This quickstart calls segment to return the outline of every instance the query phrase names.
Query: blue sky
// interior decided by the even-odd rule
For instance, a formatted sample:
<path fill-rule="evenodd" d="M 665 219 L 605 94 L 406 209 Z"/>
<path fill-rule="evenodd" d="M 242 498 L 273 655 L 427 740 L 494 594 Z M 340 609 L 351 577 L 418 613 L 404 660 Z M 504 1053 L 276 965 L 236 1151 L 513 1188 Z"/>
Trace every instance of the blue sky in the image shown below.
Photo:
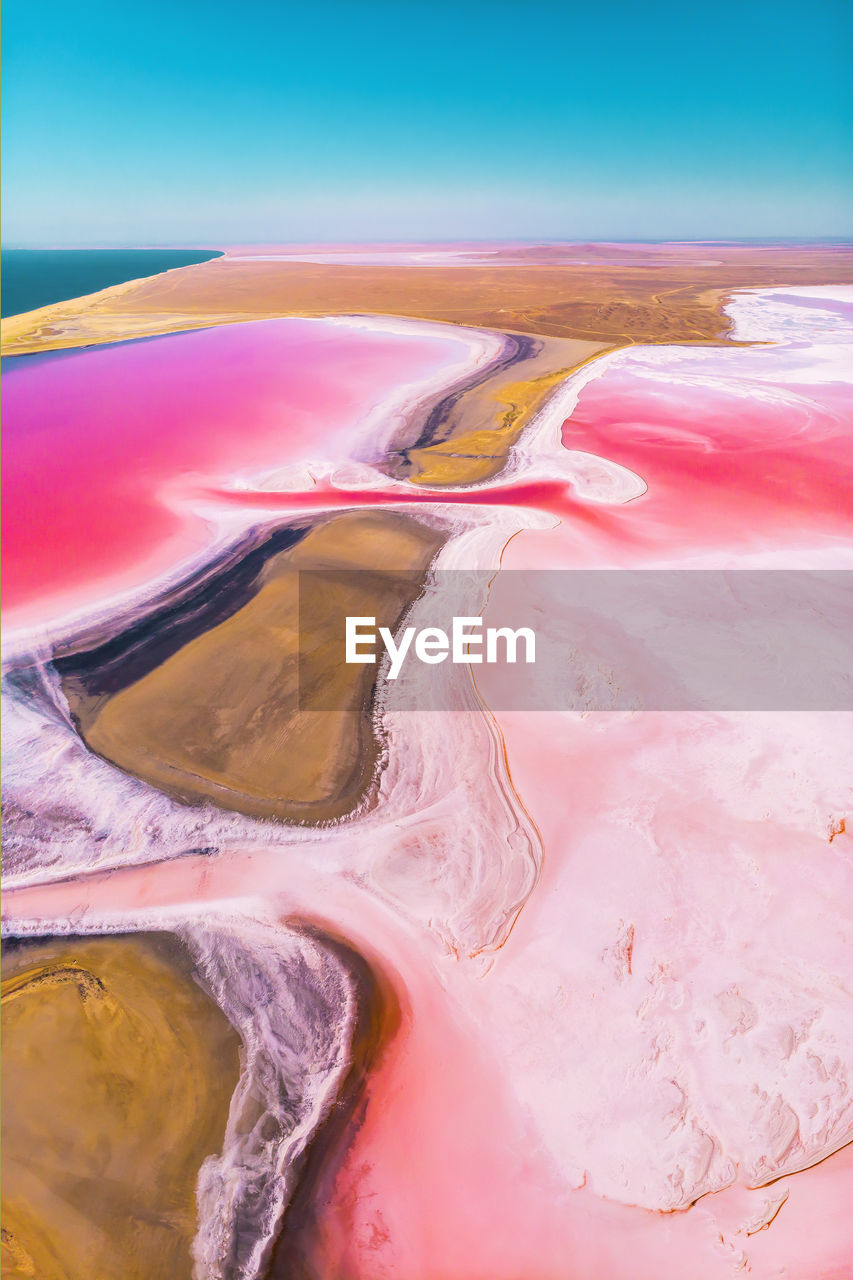
<path fill-rule="evenodd" d="M 218 244 L 268 241 L 490 238 L 704 238 L 847 235 L 853 231 L 853 5 L 844 0 L 699 4 L 460 1 L 261 3 L 119 3 L 6 0 L 3 18 L 4 243 L 11 244 Z"/>

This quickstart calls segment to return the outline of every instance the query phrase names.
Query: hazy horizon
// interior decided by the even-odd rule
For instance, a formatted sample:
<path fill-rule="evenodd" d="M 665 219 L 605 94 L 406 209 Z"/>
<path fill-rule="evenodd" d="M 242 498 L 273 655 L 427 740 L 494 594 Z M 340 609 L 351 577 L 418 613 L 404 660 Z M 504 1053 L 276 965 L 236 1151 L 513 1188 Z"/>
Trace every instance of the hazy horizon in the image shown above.
<path fill-rule="evenodd" d="M 665 1 L 646 10 L 624 0 L 609 7 L 605 20 L 582 6 L 546 1 L 526 29 L 508 0 L 453 6 L 445 0 L 399 8 L 385 0 L 353 6 L 341 0 L 245 6 L 236 21 L 232 6 L 188 0 L 176 8 L 155 0 L 143 10 L 113 7 L 99 0 L 77 11 L 50 0 L 38 8 L 10 0 L 4 9 L 4 242 L 11 247 L 113 247 L 198 244 L 550 241 L 572 242 L 849 239 L 853 231 L 853 96 L 849 68 L 853 46 L 853 7 L 836 0 L 740 5 L 728 0 L 702 12 Z"/>
<path fill-rule="evenodd" d="M 644 238 L 636 237 L 612 237 L 597 239 L 591 236 L 564 237 L 526 236 L 522 237 L 444 238 L 409 240 L 384 238 L 352 240 L 334 239 L 259 241 L 198 241 L 180 240 L 73 243 L 14 243 L 0 242 L 2 251 L 76 251 L 157 249 L 207 249 L 225 252 L 236 249 L 340 248 L 349 249 L 360 247 L 395 248 L 429 246 L 466 246 L 547 245 L 573 247 L 594 246 L 669 245 L 742 245 L 853 244 L 853 233 L 847 235 L 813 236 L 689 237 Z"/>

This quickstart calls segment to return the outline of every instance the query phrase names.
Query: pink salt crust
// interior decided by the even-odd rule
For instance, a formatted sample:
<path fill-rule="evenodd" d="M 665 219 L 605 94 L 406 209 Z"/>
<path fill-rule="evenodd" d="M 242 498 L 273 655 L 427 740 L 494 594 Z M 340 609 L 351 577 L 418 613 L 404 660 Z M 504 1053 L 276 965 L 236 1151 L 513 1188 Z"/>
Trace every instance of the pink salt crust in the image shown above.
<path fill-rule="evenodd" d="M 19 920 L 170 920 L 217 905 L 312 921 L 346 938 L 389 978 L 402 1012 L 402 1027 L 369 1080 L 361 1122 L 329 1183 L 310 1263 L 314 1274 L 357 1280 L 720 1280 L 746 1273 L 758 1280 L 848 1280 L 853 1274 L 853 1105 L 848 1076 L 853 1054 L 851 975 L 853 856 L 843 821 L 849 810 L 850 717 L 831 713 L 599 712 L 496 714 L 515 790 L 541 839 L 542 869 L 511 931 L 497 950 L 457 955 L 418 910 L 452 880 L 453 849 L 442 845 L 440 815 L 420 838 L 422 772 L 409 781 L 412 816 L 383 826 L 382 815 L 286 850 L 257 847 L 10 892 L 5 910 Z M 781 345 L 737 350 L 639 348 L 601 362 L 557 432 L 566 449 L 601 455 L 640 477 L 648 491 L 620 504 L 582 503 L 560 481 L 516 475 L 489 490 L 496 504 L 538 506 L 562 522 L 525 530 L 504 549 L 503 568 L 692 566 L 837 567 L 850 561 L 851 476 L 849 347 L 839 356 L 832 325 L 768 294 L 761 322 Z M 464 749 L 464 719 L 412 715 L 395 722 L 398 756 L 417 741 L 450 767 L 459 805 L 469 804 L 497 765 Z M 296 380 L 293 455 L 311 448 L 320 393 Z M 339 435 L 377 369 L 363 382 L 355 368 L 323 404 Z M 235 392 L 209 400 L 217 469 L 227 473 Z M 265 422 L 254 458 L 282 437 L 264 378 L 248 418 Z M 469 885 L 459 892 L 460 937 L 477 928 L 476 860 Z M 172 440 L 177 414 L 160 468 L 199 467 L 198 454 Z M 228 501 L 294 505 L 294 497 L 255 490 Z M 98 438 L 115 458 L 108 403 L 97 412 Z M 495 518 L 483 489 L 469 508 L 484 528 Z M 179 363 L 158 406 L 178 398 L 186 368 Z M 324 487 L 321 500 L 345 506 L 357 492 Z M 374 358 L 391 379 L 399 340 Z M 163 537 L 165 517 L 143 499 L 136 497 Z M 484 618 L 500 608 L 500 573 Z M 387 502 L 385 490 L 366 490 L 360 501 Z M 98 460 L 98 485 L 111 475 L 94 446 Z M 87 468 L 70 460 L 77 484 Z M 134 385 L 152 410 L 141 376 Z"/>

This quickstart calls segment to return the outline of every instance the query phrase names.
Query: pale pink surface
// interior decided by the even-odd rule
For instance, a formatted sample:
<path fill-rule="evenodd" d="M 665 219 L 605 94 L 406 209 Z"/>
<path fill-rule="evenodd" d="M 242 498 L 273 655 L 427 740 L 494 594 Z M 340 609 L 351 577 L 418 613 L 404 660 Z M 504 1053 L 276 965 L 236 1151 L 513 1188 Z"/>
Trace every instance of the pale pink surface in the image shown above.
<path fill-rule="evenodd" d="M 316 1260 L 320 1274 L 413 1280 L 665 1280 L 717 1280 L 738 1274 L 746 1261 L 755 1277 L 839 1280 L 849 1276 L 848 1203 L 853 1191 L 853 1154 L 844 1150 L 806 1174 L 785 1178 L 762 1191 L 733 1187 L 701 1201 L 687 1213 L 658 1213 L 601 1199 L 585 1181 L 581 1163 L 567 1172 L 533 1106 L 520 1104 L 512 1083 L 527 1076 L 552 1119 L 565 1108 L 565 1079 L 577 1069 L 562 1056 L 568 1043 L 587 1072 L 591 1094 L 572 1101 L 595 1101 L 601 1064 L 620 1059 L 620 1030 L 594 1011 L 613 973 L 599 966 L 591 986 L 586 970 L 602 959 L 590 946 L 613 883 L 612 867 L 593 865 L 597 855 L 547 874 L 538 892 L 540 909 L 523 918 L 487 974 L 461 968 L 350 880 L 260 848 L 217 860 L 189 859 L 60 885 L 9 891 L 4 910 L 19 920 L 73 920 L 78 928 L 168 926 L 231 903 L 251 935 L 255 913 L 306 920 L 344 936 L 389 979 L 402 1006 L 403 1026 L 370 1081 L 365 1117 L 336 1181 L 334 1206 L 323 1216 Z M 621 1104 L 642 1114 L 650 1081 L 644 1072 L 626 1079 L 601 1123 L 605 1133 Z M 587 783 L 603 786 L 598 755 L 586 770 L 572 770 L 568 803 L 579 817 L 590 807 Z M 759 1228 L 767 1203 L 788 1196 L 769 1230 Z M 556 740 L 563 761 L 571 757 L 572 743 Z M 655 1145 L 643 1145 L 641 1159 L 655 1162 Z M 590 1057 L 589 1030 L 596 1030 L 600 1045 Z M 717 951 L 706 946 L 703 959 L 713 967 Z M 537 726 L 554 738 L 549 717 Z M 592 823 L 585 821 L 578 834 L 581 845 Z M 248 898 L 263 886 L 263 902 Z M 568 874 L 570 890 L 556 881 Z M 555 939 L 554 914 L 562 923 Z M 672 937 L 678 922 L 666 921 Z"/>
<path fill-rule="evenodd" d="M 670 261 L 675 255 L 687 263 L 695 261 L 704 265 L 714 261 L 715 242 L 670 243 L 657 245 L 640 242 L 631 243 L 623 242 L 574 243 L 527 245 L 514 242 L 453 241 L 449 242 L 345 243 L 335 244 L 321 243 L 285 244 L 267 243 L 224 246 L 224 259 L 253 260 L 286 260 L 332 264 L 337 263 L 391 265 L 437 265 L 460 266 L 481 264 L 502 265 L 545 263 L 645 265 L 659 255 Z"/>
<path fill-rule="evenodd" d="M 538 828 L 544 853 L 541 876 L 499 950 L 468 959 L 466 943 L 490 921 L 488 884 L 508 881 L 514 858 L 490 790 L 501 768 L 467 711 L 458 719 L 405 713 L 391 726 L 390 791 L 370 819 L 279 848 L 241 849 L 236 828 L 227 853 L 6 893 L 4 910 L 16 921 L 73 921 L 76 928 L 164 925 L 224 904 L 241 913 L 310 920 L 351 941 L 391 982 L 404 1013 L 403 1027 L 368 1084 L 367 1107 L 320 1221 L 317 1273 L 352 1280 L 724 1280 L 743 1271 L 760 1280 L 848 1280 L 853 1274 L 853 1156 L 837 1148 L 850 1133 L 853 1018 L 849 973 L 853 861 L 841 821 L 849 811 L 850 722 L 840 715 L 500 714 L 498 720 L 517 793 Z M 827 562 L 849 552 L 849 390 L 833 358 L 811 358 L 805 340 L 799 350 L 636 350 L 584 387 L 563 439 L 568 448 L 601 454 L 642 477 L 649 492 L 621 505 L 543 504 L 560 526 L 523 532 L 504 549 L 504 568 Z M 456 539 L 480 566 L 489 563 L 498 516 L 478 502 L 483 544 Z M 541 484 L 514 488 L 539 500 Z"/>
<path fill-rule="evenodd" d="M 47 620 L 68 608 L 139 586 L 204 549 L 212 540 L 208 521 L 173 499 L 175 486 L 188 478 L 216 483 L 306 459 L 347 457 L 368 414 L 401 387 L 432 379 L 470 354 L 470 344 L 433 328 L 431 332 L 313 320 L 285 319 L 238 324 L 41 359 L 24 356 L 4 379 L 4 605 L 7 625 Z"/>
<path fill-rule="evenodd" d="M 479 1024 L 477 1053 L 445 1030 L 439 1047 L 411 1039 L 371 1082 L 371 1103 L 338 1185 L 338 1221 L 330 1214 L 322 1260 L 334 1274 L 344 1258 L 358 1277 L 560 1277 L 699 1280 L 738 1273 L 805 1280 L 853 1276 L 853 1234 L 845 1206 L 853 1192 L 853 1156 L 833 1153 L 852 1133 L 847 1071 L 853 1056 L 853 1005 L 849 993 L 853 886 L 849 825 L 851 718 L 838 715 L 588 715 L 498 714 L 515 787 L 542 835 L 543 875 L 486 977 L 475 979 L 456 1007 Z M 630 351 L 585 387 L 561 435 L 565 447 L 602 455 L 641 476 L 649 491 L 621 507 L 591 507 L 582 521 L 567 510 L 556 530 L 521 533 L 504 551 L 503 569 L 705 564 L 832 565 L 850 560 L 853 468 L 849 350 L 813 358 L 805 341 L 799 349 Z M 483 1054 L 505 1085 L 493 1094 Z"/>

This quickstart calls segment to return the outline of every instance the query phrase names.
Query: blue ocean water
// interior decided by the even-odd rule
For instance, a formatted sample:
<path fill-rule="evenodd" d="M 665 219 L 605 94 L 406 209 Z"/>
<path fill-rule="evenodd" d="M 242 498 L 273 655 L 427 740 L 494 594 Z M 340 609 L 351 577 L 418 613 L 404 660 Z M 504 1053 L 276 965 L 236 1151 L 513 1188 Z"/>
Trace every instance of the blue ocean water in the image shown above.
<path fill-rule="evenodd" d="M 197 264 L 222 255 L 219 251 L 194 249 L 5 249 L 0 257 L 0 316 L 9 316 L 80 296 L 130 280 L 152 275 L 174 268 Z"/>

